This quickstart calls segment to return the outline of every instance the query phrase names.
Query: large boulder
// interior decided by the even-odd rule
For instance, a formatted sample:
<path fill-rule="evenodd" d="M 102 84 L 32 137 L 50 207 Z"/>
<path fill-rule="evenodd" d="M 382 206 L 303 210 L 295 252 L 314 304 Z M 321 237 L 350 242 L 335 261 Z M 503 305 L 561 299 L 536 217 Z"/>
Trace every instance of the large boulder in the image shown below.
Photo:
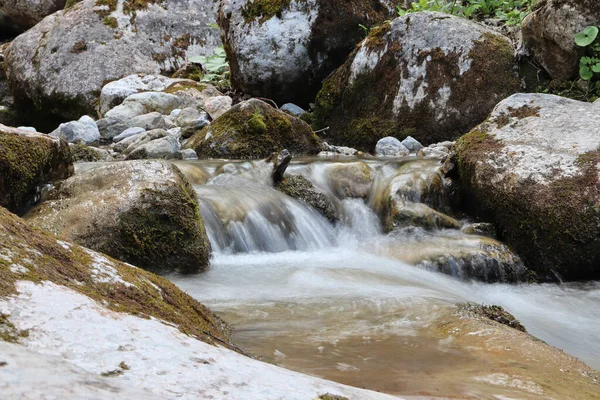
<path fill-rule="evenodd" d="M 40 185 L 67 178 L 72 175 L 74 170 L 71 154 L 67 143 L 63 140 L 46 135 L 8 127 L 0 124 L 0 206 L 7 208 L 12 212 L 19 213 L 24 211 L 38 199 Z"/>
<path fill-rule="evenodd" d="M 314 116 L 317 129 L 329 127 L 327 135 L 335 143 L 355 147 L 360 150 L 372 151 L 379 139 L 390 135 L 403 140 L 408 134 L 425 145 L 457 137 L 482 121 L 499 101 L 518 90 L 519 82 L 514 73 L 513 47 L 508 39 L 492 30 L 466 19 L 439 13 L 425 12 L 407 14 L 374 30 L 356 49 L 345 64 L 327 79 L 317 97 Z"/>
<path fill-rule="evenodd" d="M 176 71 L 189 56 L 211 54 L 214 48 L 219 45 L 218 31 L 210 26 L 215 21 L 218 3 L 214 1 L 188 0 L 144 1 L 119 0 L 84 0 L 69 8 L 51 15 L 13 41 L 8 50 L 6 60 L 8 78 L 12 83 L 16 101 L 23 107 L 31 106 L 41 113 L 54 115 L 67 119 L 76 119 L 85 114 L 95 113 L 100 91 L 105 83 L 135 73 L 170 74 Z"/>
<path fill-rule="evenodd" d="M 24 31 L 34 26 L 45 17 L 61 9 L 65 6 L 66 0 L 0 0 L 0 16 L 3 15 L 10 24 L 20 31 Z M 0 22 L 3 20 L 0 17 Z"/>
<path fill-rule="evenodd" d="M 319 140 L 307 123 L 302 120 L 277 109 L 262 101 L 256 99 L 253 99 L 239 103 L 209 125 L 192 136 L 184 147 L 194 149 L 200 158 L 227 158 L 248 159 L 269 157 L 273 153 L 286 148 L 293 155 L 317 154 L 319 150 Z"/>
<path fill-rule="evenodd" d="M 511 246 L 523 259 L 526 265 L 537 273 L 540 279 L 555 279 L 557 274 L 568 280 L 600 278 L 600 184 L 599 180 L 600 144 L 600 103 L 584 103 L 552 95 L 532 94 L 517 94 L 499 103 L 486 122 L 475 128 L 456 143 L 458 170 L 467 201 L 468 210 L 476 211 L 481 217 L 495 222 L 501 239 Z"/>
<path fill-rule="evenodd" d="M 600 3 L 593 0 L 548 0 L 526 18 L 522 24 L 523 41 L 526 52 L 546 70 L 552 78 L 562 80 L 570 80 L 578 76 L 579 62 L 580 58 L 585 54 L 585 49 L 576 45 L 574 36 L 588 26 L 600 24 Z"/>
<path fill-rule="evenodd" d="M 30 212 L 26 217 L 29 222 L 66 239 L 154 272 L 166 272 L 177 271 L 188 273 L 201 271 L 209 265 L 210 247 L 199 212 L 196 194 L 177 168 L 169 163 L 154 161 L 133 161 L 105 165 L 80 173 L 65 181 L 49 194 L 48 199 Z"/>
<path fill-rule="evenodd" d="M 231 80 L 234 87 L 252 95 L 271 98 L 281 104 L 290 101 L 306 105 L 313 100 L 324 78 L 342 63 L 358 42 L 365 36 L 360 26 L 373 26 L 391 17 L 396 12 L 392 0 L 352 0 L 341 2 L 332 2 L 328 0 L 226 0 L 221 3 L 218 19 L 231 68 Z"/>

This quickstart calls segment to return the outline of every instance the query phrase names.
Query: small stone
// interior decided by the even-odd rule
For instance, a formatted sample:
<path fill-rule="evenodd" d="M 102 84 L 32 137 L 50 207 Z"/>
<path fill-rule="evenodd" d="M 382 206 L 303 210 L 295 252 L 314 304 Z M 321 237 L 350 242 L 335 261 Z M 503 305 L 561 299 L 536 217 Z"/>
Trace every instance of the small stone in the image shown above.
<path fill-rule="evenodd" d="M 120 134 L 113 138 L 113 143 L 117 143 L 129 137 L 137 135 L 145 132 L 147 131 L 143 128 L 139 127 L 133 127 L 125 130 Z"/>
<path fill-rule="evenodd" d="M 306 111 L 300 107 L 292 103 L 285 103 L 281 108 L 282 111 L 287 112 L 297 117 L 299 117 L 304 114 L 306 113 Z"/>
<path fill-rule="evenodd" d="M 409 155 L 410 151 L 397 138 L 393 137 L 386 137 L 381 139 L 377 142 L 376 149 L 376 156 L 396 157 L 405 156 Z"/>
<path fill-rule="evenodd" d="M 205 100 L 204 104 L 204 108 L 213 120 L 217 119 L 231 109 L 233 101 L 231 97 L 227 96 L 214 96 L 216 97 L 211 97 Z"/>
<path fill-rule="evenodd" d="M 181 151 L 181 155 L 183 160 L 197 160 L 198 158 L 197 154 L 196 153 L 193 149 L 185 149 Z"/>
<path fill-rule="evenodd" d="M 424 147 L 421 143 L 412 137 L 408 135 L 401 143 L 412 153 L 416 153 L 421 149 Z"/>
<path fill-rule="evenodd" d="M 17 128 L 17 129 L 26 131 L 35 133 L 37 132 L 36 128 L 32 127 L 22 126 L 18 127 Z"/>

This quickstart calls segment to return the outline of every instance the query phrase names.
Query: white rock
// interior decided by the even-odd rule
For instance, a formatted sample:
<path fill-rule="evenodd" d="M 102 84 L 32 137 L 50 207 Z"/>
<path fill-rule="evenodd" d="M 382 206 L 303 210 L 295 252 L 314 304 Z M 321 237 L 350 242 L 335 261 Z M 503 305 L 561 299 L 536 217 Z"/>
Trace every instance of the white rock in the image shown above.
<path fill-rule="evenodd" d="M 205 100 L 204 104 L 204 108 L 213 120 L 218 118 L 232 108 L 232 101 L 231 97 L 227 96 L 214 96 L 216 97 L 211 97 Z"/>
<path fill-rule="evenodd" d="M 82 116 L 79 120 L 61 124 L 56 130 L 50 133 L 51 136 L 63 138 L 68 142 L 71 143 L 81 142 L 88 145 L 98 143 L 100 139 L 100 133 L 96 123 L 90 116 Z"/>
<path fill-rule="evenodd" d="M 394 157 L 407 156 L 410 152 L 402 143 L 401 141 L 394 137 L 386 137 L 379 140 L 376 145 L 376 156 L 389 156 Z"/>

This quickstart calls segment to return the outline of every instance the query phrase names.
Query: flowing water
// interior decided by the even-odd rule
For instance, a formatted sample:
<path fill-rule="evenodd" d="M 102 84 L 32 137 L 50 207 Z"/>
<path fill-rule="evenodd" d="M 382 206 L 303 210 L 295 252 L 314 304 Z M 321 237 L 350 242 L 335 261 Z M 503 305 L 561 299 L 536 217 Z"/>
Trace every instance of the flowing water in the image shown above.
<path fill-rule="evenodd" d="M 195 184 L 214 256 L 207 273 L 193 276 L 170 276 L 172 280 L 194 297 L 209 306 L 235 327 L 234 338 L 241 347 L 281 366 L 360 387 L 396 394 L 415 395 L 454 395 L 459 398 L 488 398 L 490 388 L 474 378 L 492 362 L 476 356 L 440 333 L 440 322 L 453 313 L 457 303 L 498 304 L 516 316 L 531 334 L 581 359 L 593 368 L 600 369 L 600 283 L 574 284 L 489 284 L 457 279 L 461 271 L 447 270 L 452 276 L 430 271 L 421 261 L 431 258 L 431 254 L 465 254 L 481 245 L 481 238 L 450 229 L 398 228 L 391 234 L 384 233 L 379 199 L 389 197 L 389 186 L 410 185 L 405 175 L 407 170 L 427 176 L 436 163 L 411 160 L 382 161 L 350 159 L 346 161 L 301 160 L 291 163 L 287 173 L 303 175 L 332 200 L 340 220 L 334 225 L 307 205 L 274 189 L 270 180 L 270 165 L 263 162 L 244 162 L 234 163 L 198 161 L 177 164 Z M 344 198 L 339 181 L 332 182 L 332 172 L 359 162 L 371 172 L 368 196 L 361 198 Z M 515 393 L 494 391 L 508 396 Z"/>

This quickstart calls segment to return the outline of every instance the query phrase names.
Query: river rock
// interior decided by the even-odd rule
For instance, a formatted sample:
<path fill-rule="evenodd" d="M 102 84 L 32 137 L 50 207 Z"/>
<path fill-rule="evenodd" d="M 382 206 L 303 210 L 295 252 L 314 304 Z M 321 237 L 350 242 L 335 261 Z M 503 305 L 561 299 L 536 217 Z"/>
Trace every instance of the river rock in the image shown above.
<path fill-rule="evenodd" d="M 329 186 L 336 197 L 340 199 L 351 198 L 360 198 L 367 199 L 371 190 L 372 182 L 372 175 L 371 170 L 367 164 L 363 162 L 352 162 L 350 163 L 336 163 L 328 166 L 326 172 L 326 178 Z"/>
<path fill-rule="evenodd" d="M 301 175 L 291 175 L 284 178 L 280 183 L 276 184 L 276 188 L 287 195 L 303 202 L 307 204 L 316 210 L 331 222 L 336 222 L 338 218 L 335 206 L 331 200 L 326 194 L 314 187 L 314 186 L 311 182 Z"/>
<path fill-rule="evenodd" d="M 579 60 L 585 53 L 585 49 L 576 45 L 575 40 L 575 35 L 590 25 L 600 25 L 600 2 L 586 0 L 549 0 L 540 4 L 536 10 L 526 17 L 522 24 L 522 30 L 523 42 L 526 52 L 549 73 L 552 78 L 560 80 L 572 80 L 578 76 Z"/>
<path fill-rule="evenodd" d="M 129 119 L 113 118 L 104 118 L 97 121 L 96 123 L 100 132 L 101 138 L 106 141 L 113 141 L 114 138 L 130 128 L 141 128 L 145 130 L 166 129 L 172 128 L 173 126 L 170 122 L 166 120 L 166 117 L 157 112 L 151 112 L 151 113 L 140 115 Z"/>
<path fill-rule="evenodd" d="M 215 96 L 207 99 L 204 103 L 204 109 L 210 116 L 213 120 L 218 118 L 231 109 L 233 101 L 231 97 L 227 96 Z"/>
<path fill-rule="evenodd" d="M 169 163 L 157 161 L 127 161 L 100 166 L 78 174 L 65 181 L 49 194 L 48 200 L 38 206 L 26 216 L 30 223 L 73 242 L 151 271 L 163 273 L 177 271 L 184 273 L 192 273 L 202 271 L 208 267 L 210 247 L 198 208 L 197 195 L 178 169 Z"/>
<path fill-rule="evenodd" d="M 61 124 L 56 130 L 50 133 L 50 136 L 58 137 L 63 139 L 70 143 L 76 143 L 80 142 L 87 145 L 92 144 L 97 144 L 100 139 L 100 133 L 95 121 L 89 116 L 86 115 L 81 117 L 78 121 L 73 121 Z"/>
<path fill-rule="evenodd" d="M 32 107 L 41 113 L 72 119 L 95 112 L 98 105 L 98 95 L 104 84 L 134 73 L 169 74 L 175 72 L 189 56 L 210 55 L 220 42 L 218 32 L 210 26 L 215 20 L 218 3 L 213 1 L 189 0 L 170 0 L 162 2 L 118 0 L 103 2 L 96 0 L 83 0 L 70 8 L 53 14 L 14 40 L 9 47 L 6 57 L 7 75 L 12 85 L 15 97 L 22 108 Z"/>
<path fill-rule="evenodd" d="M 416 153 L 420 150 L 424 148 L 424 146 L 419 142 L 417 140 L 410 136 L 408 136 L 401 142 L 403 146 L 407 148 L 411 153 Z"/>
<path fill-rule="evenodd" d="M 44 18 L 49 15 L 65 7 L 65 0 L 2 0 L 0 3 L 0 23 L 3 22 L 2 19 L 6 19 L 6 23 L 13 25 L 11 31 L 17 31 L 22 32 L 34 26 Z"/>
<path fill-rule="evenodd" d="M 210 124 L 210 120 L 207 113 L 191 107 L 187 107 L 182 110 L 178 113 L 174 119 L 175 124 L 182 129 L 182 138 L 186 139 L 192 136 L 195 132 L 200 130 Z"/>
<path fill-rule="evenodd" d="M 456 150 L 460 180 L 465 192 L 468 209 L 475 211 L 481 218 L 495 223 L 501 238 L 521 256 L 528 267 L 536 272 L 541 279 L 554 279 L 557 273 L 564 279 L 600 279 L 600 185 L 598 181 L 600 155 L 600 103 L 586 103 L 551 95 L 535 94 L 517 94 L 501 102 L 494 110 L 488 120 L 457 141 Z"/>
<path fill-rule="evenodd" d="M 15 213 L 21 213 L 38 199 L 38 189 L 40 185 L 67 178 L 74 173 L 72 157 L 67 143 L 63 140 L 43 134 L 34 133 L 0 125 L 0 178 L 0 206 L 6 208 Z"/>
<path fill-rule="evenodd" d="M 200 158 L 236 158 L 240 159 L 267 158 L 274 152 L 284 149 L 288 149 L 292 155 L 317 154 L 319 149 L 319 140 L 307 123 L 297 118 L 281 111 L 258 99 L 252 99 L 237 104 L 202 130 L 198 132 L 185 144 L 185 148 L 194 149 Z"/>
<path fill-rule="evenodd" d="M 143 133 L 138 135 L 131 136 L 125 139 L 113 146 L 114 151 L 121 152 L 125 155 L 127 155 L 136 149 L 136 148 L 146 144 L 154 140 L 160 139 L 165 137 L 169 135 L 167 131 L 163 129 L 155 129 Z"/>
<path fill-rule="evenodd" d="M 74 162 L 87 162 L 110 161 L 113 159 L 108 150 L 95 147 L 87 146 L 78 142 L 77 144 L 69 144 L 70 149 Z"/>
<path fill-rule="evenodd" d="M 147 131 L 143 128 L 139 127 L 132 127 L 134 128 L 129 128 L 125 130 L 120 134 L 116 136 L 113 138 L 113 142 L 116 143 L 120 142 L 125 139 L 129 137 L 141 134 Z"/>
<path fill-rule="evenodd" d="M 377 156 L 390 156 L 395 157 L 406 156 L 410 153 L 409 149 L 405 147 L 401 141 L 394 137 L 385 137 L 378 141 L 375 148 L 375 152 Z"/>
<path fill-rule="evenodd" d="M 127 160 L 144 159 L 182 159 L 181 149 L 181 145 L 176 137 L 169 135 L 159 139 L 153 140 L 136 147 L 135 149 L 129 152 L 126 158 Z"/>
<path fill-rule="evenodd" d="M 302 108 L 292 103 L 287 103 L 280 107 L 281 110 L 289 113 L 297 117 L 301 117 L 302 115 L 306 114 L 306 111 Z"/>
<path fill-rule="evenodd" d="M 311 103 L 324 78 L 334 69 L 343 63 L 346 57 L 365 34 L 358 25 L 373 26 L 389 18 L 395 13 L 395 2 L 387 0 L 351 1 L 333 3 L 327 0 L 289 1 L 270 2 L 266 0 L 226 0 L 221 3 L 218 20 L 230 64 L 232 86 L 244 93 L 273 99 L 280 104 L 290 101 L 299 104 Z"/>
<path fill-rule="evenodd" d="M 169 115 L 175 109 L 180 108 L 182 104 L 182 100 L 175 95 L 163 92 L 143 92 L 133 94 L 124 99 L 122 103 L 105 113 L 103 117 L 110 119 L 116 119 L 125 120 L 153 112 L 157 112 L 163 115 Z"/>
<path fill-rule="evenodd" d="M 495 31 L 463 18 L 432 12 L 408 13 L 371 31 L 370 35 L 355 49 L 346 62 L 327 79 L 317 97 L 313 116 L 317 129 L 329 127 L 328 136 L 337 143 L 353 147 L 365 151 L 373 151 L 378 140 L 388 135 L 403 139 L 409 134 L 420 142 L 426 145 L 439 141 L 453 139 L 483 121 L 498 102 L 519 89 L 519 81 L 513 72 L 514 64 L 513 48 L 509 40 Z"/>

